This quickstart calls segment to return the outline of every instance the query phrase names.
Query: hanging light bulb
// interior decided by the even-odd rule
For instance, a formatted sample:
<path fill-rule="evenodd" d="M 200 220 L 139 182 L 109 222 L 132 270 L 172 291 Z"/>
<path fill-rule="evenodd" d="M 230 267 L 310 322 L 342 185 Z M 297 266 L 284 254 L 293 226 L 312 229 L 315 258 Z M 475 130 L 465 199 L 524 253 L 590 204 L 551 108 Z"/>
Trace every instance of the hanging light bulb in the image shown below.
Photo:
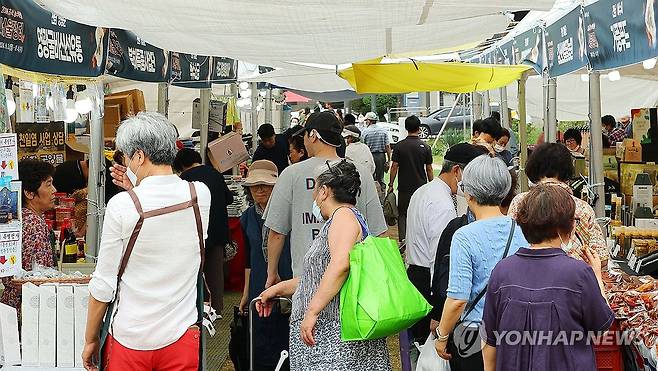
<path fill-rule="evenodd" d="M 259 96 L 263 98 L 265 98 L 267 95 L 267 91 L 263 90 L 259 91 Z"/>
<path fill-rule="evenodd" d="M 240 96 L 243 98 L 250 98 L 252 96 L 252 92 L 249 88 L 248 90 L 244 90 L 240 92 Z"/>
<path fill-rule="evenodd" d="M 84 85 L 78 85 L 77 88 L 78 93 L 75 102 L 75 109 L 79 114 L 84 115 L 88 113 L 92 110 L 92 102 L 88 91 Z"/>
<path fill-rule="evenodd" d="M 71 86 L 69 86 L 69 89 L 66 94 L 66 98 L 65 121 L 67 123 L 72 123 L 77 119 L 78 113 L 76 109 L 74 99 L 73 99 L 75 94 Z"/>
<path fill-rule="evenodd" d="M 13 86 L 13 82 L 10 76 L 8 76 L 6 80 L 5 92 L 6 98 L 7 111 L 9 116 L 13 115 L 15 113 L 16 109 L 16 105 L 12 88 Z"/>
<path fill-rule="evenodd" d="M 248 90 L 249 88 L 249 83 L 244 81 L 239 84 L 239 88 L 242 90 Z"/>
<path fill-rule="evenodd" d="M 658 59 L 656 58 L 651 58 L 644 61 L 643 62 L 643 68 L 647 70 L 651 70 L 652 69 L 656 66 Z"/>
<path fill-rule="evenodd" d="M 613 70 L 608 73 L 608 77 L 609 81 L 618 81 L 621 79 L 620 72 L 617 70 Z"/>

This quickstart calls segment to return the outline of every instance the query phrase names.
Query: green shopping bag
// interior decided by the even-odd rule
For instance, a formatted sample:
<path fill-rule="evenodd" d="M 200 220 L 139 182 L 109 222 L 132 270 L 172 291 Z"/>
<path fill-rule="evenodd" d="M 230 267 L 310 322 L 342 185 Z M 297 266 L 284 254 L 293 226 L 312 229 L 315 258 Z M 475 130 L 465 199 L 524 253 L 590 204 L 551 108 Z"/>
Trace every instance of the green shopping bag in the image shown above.
<path fill-rule="evenodd" d="M 390 336 L 408 328 L 427 315 L 432 307 L 409 280 L 396 242 L 388 238 L 381 238 L 369 236 L 362 243 L 356 244 L 350 253 L 350 268 L 349 275 L 340 292 L 340 307 L 341 337 L 343 341 L 371 340 Z"/>

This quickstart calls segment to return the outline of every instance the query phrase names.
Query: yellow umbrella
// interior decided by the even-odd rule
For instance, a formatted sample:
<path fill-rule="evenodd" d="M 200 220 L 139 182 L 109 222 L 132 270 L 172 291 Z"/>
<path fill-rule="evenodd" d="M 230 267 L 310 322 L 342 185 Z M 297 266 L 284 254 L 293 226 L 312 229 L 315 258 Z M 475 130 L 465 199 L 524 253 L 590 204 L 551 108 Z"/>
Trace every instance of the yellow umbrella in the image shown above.
<path fill-rule="evenodd" d="M 339 71 L 339 76 L 348 81 L 358 94 L 396 94 L 420 91 L 440 91 L 456 93 L 464 93 L 489 90 L 506 86 L 520 78 L 523 73 L 532 68 L 524 65 L 493 65 L 452 62 L 437 63 L 423 62 L 397 63 L 380 63 L 369 61 L 363 63 L 354 63 L 351 68 Z"/>

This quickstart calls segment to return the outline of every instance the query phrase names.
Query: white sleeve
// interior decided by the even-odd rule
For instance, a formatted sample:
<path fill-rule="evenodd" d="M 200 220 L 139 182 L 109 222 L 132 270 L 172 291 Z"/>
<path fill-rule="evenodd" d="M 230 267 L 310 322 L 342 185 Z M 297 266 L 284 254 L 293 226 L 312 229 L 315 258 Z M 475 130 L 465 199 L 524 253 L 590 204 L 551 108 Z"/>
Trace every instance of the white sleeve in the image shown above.
<path fill-rule="evenodd" d="M 117 279 L 120 262 L 122 258 L 124 247 L 122 232 L 122 227 L 123 219 L 121 214 L 126 209 L 120 205 L 130 202 L 128 193 L 125 192 L 112 198 L 108 204 L 105 213 L 97 264 L 88 287 L 90 295 L 99 301 L 107 303 L 113 300 L 117 284 Z"/>

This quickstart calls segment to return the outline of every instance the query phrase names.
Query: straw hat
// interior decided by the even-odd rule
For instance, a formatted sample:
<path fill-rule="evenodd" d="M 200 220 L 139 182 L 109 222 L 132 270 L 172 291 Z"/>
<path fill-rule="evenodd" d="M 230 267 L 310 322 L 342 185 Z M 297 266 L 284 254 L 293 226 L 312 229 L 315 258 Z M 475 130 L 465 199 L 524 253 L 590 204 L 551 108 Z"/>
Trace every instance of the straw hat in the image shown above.
<path fill-rule="evenodd" d="M 244 181 L 244 186 L 267 185 L 275 185 L 278 178 L 278 171 L 276 165 L 272 162 L 268 160 L 259 160 L 252 163 L 249 169 L 248 174 Z"/>

